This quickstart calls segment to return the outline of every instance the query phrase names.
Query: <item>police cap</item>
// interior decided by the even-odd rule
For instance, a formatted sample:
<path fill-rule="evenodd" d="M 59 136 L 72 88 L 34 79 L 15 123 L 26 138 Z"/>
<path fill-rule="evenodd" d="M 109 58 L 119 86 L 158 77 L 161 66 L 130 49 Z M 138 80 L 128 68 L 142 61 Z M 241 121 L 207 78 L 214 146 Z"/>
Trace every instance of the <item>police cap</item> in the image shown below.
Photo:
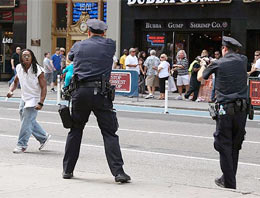
<path fill-rule="evenodd" d="M 89 27 L 90 31 L 97 34 L 101 34 L 105 32 L 105 29 L 106 31 L 108 27 L 103 21 L 96 19 L 88 19 L 87 22 L 87 26 Z"/>
<path fill-rule="evenodd" d="M 241 48 L 242 46 L 237 40 L 231 37 L 223 36 L 222 42 L 222 46 L 224 46 L 229 47 L 234 49 Z"/>

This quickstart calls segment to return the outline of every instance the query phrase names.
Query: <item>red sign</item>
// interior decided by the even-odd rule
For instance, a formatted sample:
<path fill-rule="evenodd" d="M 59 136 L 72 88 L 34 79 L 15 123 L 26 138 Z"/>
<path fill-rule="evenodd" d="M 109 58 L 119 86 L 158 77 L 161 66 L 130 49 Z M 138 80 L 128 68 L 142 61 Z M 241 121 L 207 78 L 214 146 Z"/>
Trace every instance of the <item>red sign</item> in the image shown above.
<path fill-rule="evenodd" d="M 12 22 L 13 20 L 13 15 L 12 11 L 0 11 L 0 21 L 7 22 Z"/>
<path fill-rule="evenodd" d="M 250 90 L 251 104 L 254 106 L 260 106 L 260 81 L 250 80 Z"/>
<path fill-rule="evenodd" d="M 163 36 L 149 36 L 148 39 L 150 40 L 155 44 L 163 44 L 165 41 L 165 37 Z"/>
<path fill-rule="evenodd" d="M 125 72 L 112 72 L 111 75 L 110 81 L 111 85 L 117 86 L 116 87 L 116 92 L 120 92 L 129 93 L 131 92 L 131 73 Z"/>

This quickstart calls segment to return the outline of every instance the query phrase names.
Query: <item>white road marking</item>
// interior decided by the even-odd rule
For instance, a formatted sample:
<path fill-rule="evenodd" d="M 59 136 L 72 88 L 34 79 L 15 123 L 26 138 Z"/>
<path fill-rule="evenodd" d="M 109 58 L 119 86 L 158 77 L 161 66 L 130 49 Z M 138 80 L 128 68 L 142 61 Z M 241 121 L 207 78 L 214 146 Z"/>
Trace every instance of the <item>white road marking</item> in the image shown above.
<path fill-rule="evenodd" d="M 191 135 L 181 134 L 171 133 L 151 131 L 138 130 L 132 129 L 128 129 L 120 128 L 117 130 L 122 131 L 131 132 L 147 134 L 163 135 L 168 136 L 186 137 L 189 138 L 196 138 L 203 139 L 214 140 L 214 138 L 212 137 L 201 136 Z M 44 124 L 61 125 L 62 127 L 62 123 L 60 122 L 53 122 L 41 121 L 37 121 L 40 123 Z M 0 116 L 0 120 L 15 121 L 21 122 L 20 121 L 19 119 L 5 118 L 1 118 Z M 242 143 L 259 144 L 260 144 L 260 142 L 254 141 L 247 141 L 247 140 Z M 98 126 L 94 126 L 86 125 L 87 128 L 92 128 L 99 129 L 99 127 Z"/>
<path fill-rule="evenodd" d="M 147 151 L 132 149 L 125 148 L 121 148 L 121 150 L 128 152 L 140 153 L 144 154 L 157 155 L 170 157 L 177 158 L 190 159 L 195 160 L 210 161 L 215 162 L 219 162 L 219 160 L 215 159 L 199 157 L 187 156 L 184 155 L 170 154 L 158 152 Z M 83 143 L 80 145 L 87 147 L 95 148 L 104 149 L 104 146 L 95 145 L 87 144 L 83 144 Z M 239 162 L 239 165 L 251 166 L 256 167 L 260 167 L 260 164 L 248 163 L 243 162 Z M 65 141 L 51 140 L 49 142 L 61 144 L 66 144 L 66 142 Z M 0 137 L 15 138 L 17 139 L 17 136 L 9 135 L 0 134 Z"/>

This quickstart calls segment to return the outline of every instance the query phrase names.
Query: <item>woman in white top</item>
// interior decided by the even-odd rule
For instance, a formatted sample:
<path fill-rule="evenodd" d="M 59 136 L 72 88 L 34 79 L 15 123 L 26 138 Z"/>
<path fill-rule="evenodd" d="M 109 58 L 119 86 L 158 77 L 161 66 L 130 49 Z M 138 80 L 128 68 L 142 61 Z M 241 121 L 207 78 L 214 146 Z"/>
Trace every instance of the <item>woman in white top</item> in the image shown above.
<path fill-rule="evenodd" d="M 165 54 L 161 54 L 160 59 L 161 61 L 159 66 L 158 67 L 159 84 L 160 88 L 160 95 L 159 100 L 163 100 L 165 97 L 165 81 L 168 80 L 169 75 L 170 71 L 170 65 L 167 61 L 167 55 Z"/>

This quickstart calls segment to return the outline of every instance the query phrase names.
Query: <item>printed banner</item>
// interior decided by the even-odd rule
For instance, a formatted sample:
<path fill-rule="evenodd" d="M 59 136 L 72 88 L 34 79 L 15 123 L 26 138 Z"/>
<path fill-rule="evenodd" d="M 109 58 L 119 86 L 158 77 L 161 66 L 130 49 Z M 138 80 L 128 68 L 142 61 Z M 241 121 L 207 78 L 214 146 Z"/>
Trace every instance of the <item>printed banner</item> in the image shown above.
<path fill-rule="evenodd" d="M 260 106 L 260 79 L 259 81 L 255 80 L 250 80 L 250 92 L 251 104 L 254 106 Z"/>
<path fill-rule="evenodd" d="M 136 71 L 126 70 L 112 70 L 110 80 L 111 85 L 117 86 L 116 87 L 116 94 L 120 95 L 129 96 L 138 96 L 138 79 L 139 77 L 137 72 Z"/>
<path fill-rule="evenodd" d="M 126 73 L 120 72 L 112 72 L 111 75 L 110 81 L 111 85 L 117 86 L 116 87 L 116 92 L 120 92 L 129 93 L 131 92 L 131 73 L 127 72 Z"/>

